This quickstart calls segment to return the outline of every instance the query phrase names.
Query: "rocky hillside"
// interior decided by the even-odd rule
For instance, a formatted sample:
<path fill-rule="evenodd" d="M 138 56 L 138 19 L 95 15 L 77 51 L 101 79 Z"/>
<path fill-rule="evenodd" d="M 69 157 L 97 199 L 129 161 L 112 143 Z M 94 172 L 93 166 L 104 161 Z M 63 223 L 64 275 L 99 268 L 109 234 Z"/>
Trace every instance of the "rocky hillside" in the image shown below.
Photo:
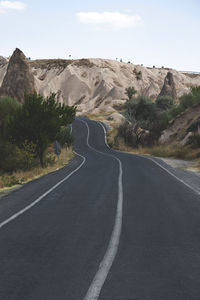
<path fill-rule="evenodd" d="M 179 144 L 183 145 L 187 144 L 189 138 L 193 133 L 198 132 L 200 135 L 200 104 L 198 104 L 186 110 L 186 111 L 178 116 L 173 120 L 169 126 L 163 133 L 160 139 L 160 143 L 168 145 L 169 144 Z"/>
<path fill-rule="evenodd" d="M 45 96 L 52 92 L 56 92 L 59 100 L 60 101 L 70 105 L 77 105 L 79 113 L 89 112 L 93 113 L 110 112 L 120 109 L 125 101 L 126 97 L 124 93 L 126 88 L 133 85 L 139 94 L 155 98 L 161 93 L 166 93 L 167 90 L 171 90 L 178 97 L 189 91 L 190 86 L 200 85 L 200 75 L 193 75 L 183 74 L 174 70 L 151 68 L 104 59 L 59 60 L 39 60 L 27 62 L 29 65 L 31 73 L 34 77 L 34 89 Z M 7 70 L 8 63 L 5 59 L 0 58 L 0 86 L 2 83 Z M 13 87 L 13 78 L 10 77 L 9 85 Z M 170 87 L 170 82 L 173 82 L 173 88 Z M 14 75 L 20 72 L 18 69 Z M 166 75 L 170 72 L 171 75 Z"/>

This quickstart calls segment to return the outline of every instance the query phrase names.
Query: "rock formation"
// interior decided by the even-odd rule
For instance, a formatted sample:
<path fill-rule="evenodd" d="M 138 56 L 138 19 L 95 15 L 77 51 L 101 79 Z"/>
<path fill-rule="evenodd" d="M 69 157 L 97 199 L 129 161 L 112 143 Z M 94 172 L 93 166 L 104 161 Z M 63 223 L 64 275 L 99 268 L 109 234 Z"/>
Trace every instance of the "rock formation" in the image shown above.
<path fill-rule="evenodd" d="M 57 99 L 62 103 L 77 106 L 77 110 L 80 114 L 87 113 L 93 113 L 98 114 L 104 113 L 111 114 L 122 109 L 126 101 L 125 88 L 132 86 L 137 90 L 137 94 L 149 97 L 155 100 L 163 87 L 163 83 L 166 77 L 165 91 L 167 86 L 167 80 L 170 87 L 174 86 L 177 97 L 190 92 L 190 87 L 200 85 L 200 74 L 192 74 L 182 73 L 175 70 L 170 70 L 170 73 L 174 76 L 168 75 L 169 69 L 159 68 L 148 68 L 138 65 L 129 64 L 117 61 L 105 59 L 82 59 L 76 60 L 54 59 L 48 59 L 28 61 L 23 57 L 23 64 L 17 66 L 18 72 L 15 71 L 16 67 L 11 69 L 10 65 L 13 59 L 10 60 L 9 69 L 8 66 L 8 60 L 3 60 L 2 67 L 0 63 L 0 87 L 4 77 L 5 79 L 2 88 L 5 92 L 5 82 L 8 86 L 8 74 L 5 76 L 8 67 L 9 78 L 13 77 L 9 82 L 14 82 L 10 86 L 9 95 L 14 96 L 18 95 L 18 99 L 22 100 L 24 91 L 29 92 L 33 89 L 33 78 L 31 74 L 34 76 L 35 90 L 42 95 L 46 97 L 52 92 L 57 94 Z M 16 85 L 15 76 L 21 72 L 23 90 L 20 84 Z M 23 69 L 25 64 L 27 74 L 25 75 Z M 142 76 L 137 79 L 136 72 Z M 19 96 L 19 94 L 22 89 L 23 91 Z"/>
<path fill-rule="evenodd" d="M 15 98 L 21 102 L 24 98 L 24 94 L 26 93 L 30 93 L 34 91 L 34 78 L 33 74 L 32 74 L 27 60 L 25 56 L 21 50 L 17 49 L 16 49 L 10 59 L 4 79 L 2 85 L 0 89 L 0 96 L 9 96 Z"/>
<path fill-rule="evenodd" d="M 7 59 L 1 56 L 0 57 L 0 67 L 4 67 L 7 63 L 8 62 Z"/>
<path fill-rule="evenodd" d="M 177 145 L 178 144 L 185 145 L 188 140 L 189 136 L 194 133 L 198 133 L 199 132 L 200 120 L 200 104 L 198 104 L 194 106 L 187 109 L 186 111 L 179 115 L 171 122 L 166 130 L 164 130 L 160 138 L 159 143 L 164 145 L 173 144 L 173 143 Z"/>
<path fill-rule="evenodd" d="M 174 99 L 178 98 L 177 97 L 176 87 L 175 84 L 173 74 L 170 72 L 168 72 L 165 78 L 164 83 L 164 84 L 160 93 L 158 97 L 163 96 L 169 96 L 173 98 Z"/>

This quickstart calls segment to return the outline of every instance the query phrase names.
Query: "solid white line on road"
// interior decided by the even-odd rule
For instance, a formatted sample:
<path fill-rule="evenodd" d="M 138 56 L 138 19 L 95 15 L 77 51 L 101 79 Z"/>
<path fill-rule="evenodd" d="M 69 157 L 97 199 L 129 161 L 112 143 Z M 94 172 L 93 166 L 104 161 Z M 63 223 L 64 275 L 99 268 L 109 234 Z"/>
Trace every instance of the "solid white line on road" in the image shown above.
<path fill-rule="evenodd" d="M 43 194 L 38 198 L 30 204 L 10 217 L 4 221 L 0 223 L 0 228 L 4 227 L 6 225 L 24 213 L 30 209 L 38 203 L 49 194 L 64 182 L 67 180 L 83 166 L 86 160 L 87 159 L 83 156 L 75 152 L 74 153 L 79 156 L 83 159 L 83 160 L 81 164 L 73 171 L 67 176 L 62 180 L 55 185 L 53 187 Z"/>
<path fill-rule="evenodd" d="M 177 180 L 186 186 L 193 191 L 199 195 L 200 195 L 200 191 L 198 191 L 198 190 L 194 188 L 183 180 L 178 177 L 167 169 L 154 159 L 150 157 L 141 156 L 144 158 L 152 161 L 153 162 L 168 173 L 169 174 Z"/>
<path fill-rule="evenodd" d="M 200 195 L 200 191 L 197 190 L 180 178 L 178 177 L 166 168 L 163 166 L 153 158 L 146 156 L 140 155 L 142 156 L 136 155 L 137 156 L 142 157 L 149 160 L 153 162 L 168 173 L 170 175 L 180 182 L 199 195 Z M 98 122 L 103 128 L 105 136 L 105 142 L 108 148 L 110 148 L 107 142 L 107 135 L 106 130 L 104 126 L 101 122 Z M 122 151 L 114 150 L 115 151 L 120 153 L 121 152 L 126 154 L 133 155 L 133 154 Z"/>
<path fill-rule="evenodd" d="M 101 126 L 103 128 L 105 141 L 106 146 L 110 149 L 110 146 L 108 145 L 107 138 L 107 134 L 106 130 L 104 126 L 101 122 L 98 122 Z"/>
<path fill-rule="evenodd" d="M 88 147 L 94 151 L 106 156 L 111 157 L 117 161 L 119 165 L 118 188 L 118 197 L 117 208 L 114 227 L 112 233 L 107 250 L 99 266 L 99 268 L 94 278 L 84 299 L 85 300 L 97 300 L 99 296 L 108 274 L 116 256 L 118 250 L 121 233 L 122 228 L 123 208 L 123 188 L 122 179 L 123 175 L 122 164 L 118 158 L 113 155 L 107 154 L 93 148 L 89 143 L 89 137 L 90 131 L 87 122 L 80 120 L 86 125 L 88 132 L 87 139 L 87 143 Z M 108 147 L 107 143 L 106 144 Z"/>

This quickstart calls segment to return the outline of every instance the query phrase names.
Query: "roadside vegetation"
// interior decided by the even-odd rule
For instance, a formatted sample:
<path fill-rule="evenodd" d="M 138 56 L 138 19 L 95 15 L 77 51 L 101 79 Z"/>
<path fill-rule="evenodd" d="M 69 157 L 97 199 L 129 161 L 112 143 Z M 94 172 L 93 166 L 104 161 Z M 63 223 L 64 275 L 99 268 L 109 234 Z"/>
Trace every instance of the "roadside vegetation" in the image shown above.
<path fill-rule="evenodd" d="M 47 99 L 35 93 L 34 94 L 26 95 L 23 103 L 20 103 L 14 99 L 6 97 L 0 98 L 0 184 L 0 188 L 21 184 L 31 179 L 55 170 L 66 164 L 73 156 L 72 147 L 73 139 L 71 135 L 69 126 L 74 120 L 76 112 L 76 108 L 59 104 L 56 100 L 56 94 L 51 94 Z"/>
<path fill-rule="evenodd" d="M 188 140 L 187 144 L 183 146 L 173 146 L 159 145 L 159 139 L 162 133 L 178 115 L 184 113 L 187 109 L 200 103 L 200 87 L 192 87 L 190 93 L 182 96 L 177 103 L 173 98 L 166 96 L 158 97 L 155 102 L 151 99 L 143 96 L 136 97 L 136 93 L 134 87 L 130 87 L 126 89 L 127 100 L 124 113 L 125 119 L 124 123 L 110 131 L 108 138 L 108 141 L 112 147 L 125 151 L 163 157 L 170 157 L 182 159 L 196 159 L 200 158 L 200 143 L 199 124 L 195 124 L 189 129 L 192 133 Z"/>

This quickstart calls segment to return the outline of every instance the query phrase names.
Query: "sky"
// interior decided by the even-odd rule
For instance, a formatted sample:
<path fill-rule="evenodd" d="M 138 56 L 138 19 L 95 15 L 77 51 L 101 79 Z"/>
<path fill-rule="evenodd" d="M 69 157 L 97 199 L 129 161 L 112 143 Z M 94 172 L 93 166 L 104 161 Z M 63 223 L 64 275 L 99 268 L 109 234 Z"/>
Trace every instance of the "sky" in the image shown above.
<path fill-rule="evenodd" d="M 9 57 L 16 48 L 20 48 L 30 59 L 49 58 L 67 58 L 71 55 L 72 59 L 83 58 L 94 58 L 121 59 L 126 62 L 130 61 L 135 64 L 141 64 L 145 66 L 168 67 L 183 71 L 195 71 L 200 72 L 200 41 L 199 37 L 200 23 L 200 0 L 120 0 L 75 0 L 71 1 L 65 0 L 24 0 L 22 1 L 0 1 L 0 55 Z"/>

